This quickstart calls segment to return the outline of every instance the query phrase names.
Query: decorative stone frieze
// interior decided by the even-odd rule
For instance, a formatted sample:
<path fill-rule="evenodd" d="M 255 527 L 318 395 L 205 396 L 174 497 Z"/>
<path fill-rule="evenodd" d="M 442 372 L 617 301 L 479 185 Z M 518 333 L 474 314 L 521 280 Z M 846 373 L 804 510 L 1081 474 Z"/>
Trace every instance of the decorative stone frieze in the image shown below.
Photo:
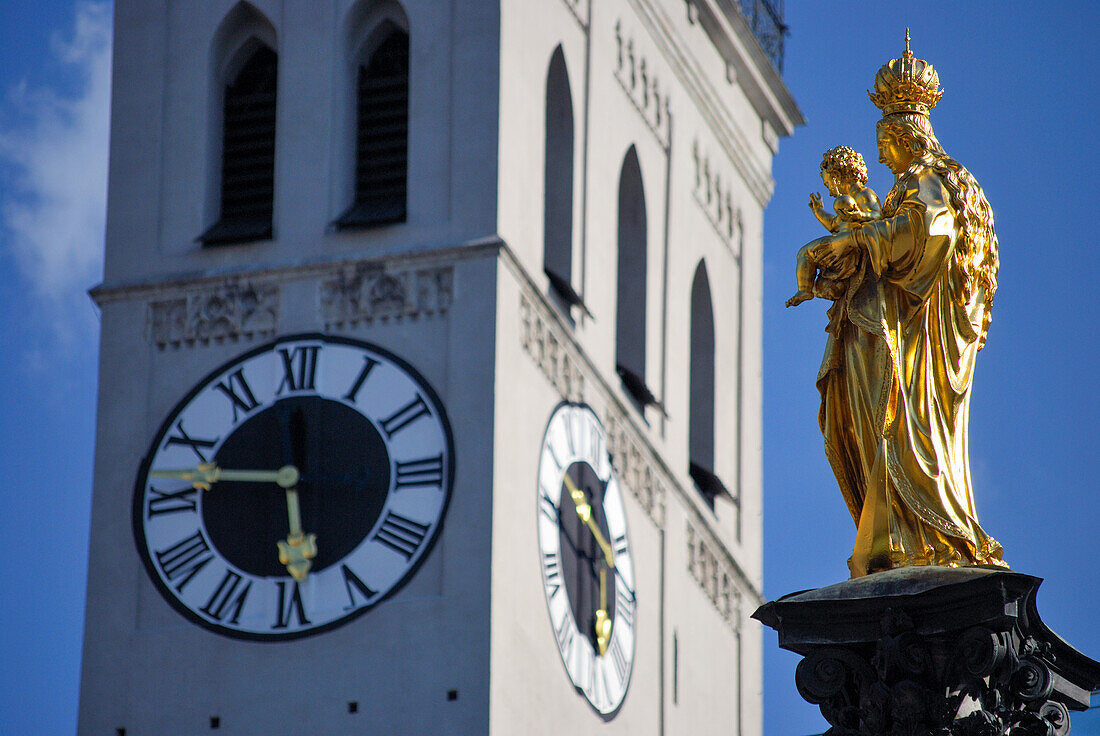
<path fill-rule="evenodd" d="M 526 352 L 532 357 L 545 376 L 560 394 L 569 401 L 584 402 L 585 384 L 585 377 L 576 356 L 542 313 L 526 295 L 521 295 L 520 305 L 521 327 L 521 343 Z"/>
<path fill-rule="evenodd" d="M 614 29 L 617 50 L 615 76 L 620 86 L 627 95 L 633 106 L 666 152 L 670 149 L 671 126 L 670 121 L 671 107 L 668 94 L 664 92 L 652 63 L 642 52 L 640 44 L 625 30 L 621 19 L 616 22 Z"/>
<path fill-rule="evenodd" d="M 439 267 L 412 269 L 389 269 L 379 264 L 359 264 L 339 271 L 334 278 L 324 281 L 321 287 L 321 314 L 327 328 L 370 322 L 425 318 L 445 313 L 453 300 L 453 268 Z"/>
<path fill-rule="evenodd" d="M 666 498 L 669 481 L 653 461 L 653 452 L 641 439 L 616 405 L 609 402 L 605 420 L 609 449 L 613 464 L 621 479 L 632 492 L 642 507 L 657 526 L 663 529 L 665 522 Z"/>
<path fill-rule="evenodd" d="M 686 531 L 688 570 L 692 577 L 699 585 L 724 620 L 736 631 L 740 631 L 742 594 L 735 584 L 735 574 L 722 558 L 714 553 L 713 541 L 699 532 L 689 520 L 686 525 Z"/>
<path fill-rule="evenodd" d="M 733 179 L 732 175 L 720 171 L 717 163 L 700 145 L 698 139 L 694 139 L 692 147 L 692 154 L 695 171 L 693 197 L 718 235 L 729 246 L 733 248 L 740 214 L 733 204 L 733 197 L 729 184 Z"/>
<path fill-rule="evenodd" d="M 278 320 L 280 288 L 274 284 L 229 282 L 216 285 L 206 285 L 198 290 L 168 299 L 151 302 L 149 308 L 149 324 L 152 341 L 160 348 L 269 336 L 275 333 Z"/>

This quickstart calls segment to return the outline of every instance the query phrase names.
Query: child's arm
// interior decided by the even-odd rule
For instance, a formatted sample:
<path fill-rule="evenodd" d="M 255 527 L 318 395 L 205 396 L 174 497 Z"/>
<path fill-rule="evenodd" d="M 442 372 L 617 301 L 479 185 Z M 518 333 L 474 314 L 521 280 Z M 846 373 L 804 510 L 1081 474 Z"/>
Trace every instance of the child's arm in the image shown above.
<path fill-rule="evenodd" d="M 810 201 L 809 205 L 818 221 L 830 232 L 835 233 L 839 228 L 840 220 L 837 216 L 828 214 L 824 209 L 821 199 L 820 194 L 813 192 L 810 196 Z"/>

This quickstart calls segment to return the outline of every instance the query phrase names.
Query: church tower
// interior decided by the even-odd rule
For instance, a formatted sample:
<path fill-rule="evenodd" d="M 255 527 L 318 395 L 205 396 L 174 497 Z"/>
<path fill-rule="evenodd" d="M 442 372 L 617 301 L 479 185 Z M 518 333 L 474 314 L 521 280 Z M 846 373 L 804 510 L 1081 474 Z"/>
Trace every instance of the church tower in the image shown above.
<path fill-rule="evenodd" d="M 117 0 L 105 281 L 93 293 L 103 312 L 97 445 L 79 726 L 79 736 L 231 734 L 761 734 L 761 635 L 747 617 L 761 598 L 760 321 L 762 222 L 778 140 L 803 121 L 778 73 L 784 29 L 771 3 L 724 0 L 251 0 Z"/>

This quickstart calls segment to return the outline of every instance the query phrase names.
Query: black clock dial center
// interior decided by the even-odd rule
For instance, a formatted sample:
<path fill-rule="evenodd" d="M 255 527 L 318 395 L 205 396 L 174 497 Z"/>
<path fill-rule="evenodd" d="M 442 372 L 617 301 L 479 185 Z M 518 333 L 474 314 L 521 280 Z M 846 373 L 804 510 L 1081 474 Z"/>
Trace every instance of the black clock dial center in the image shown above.
<path fill-rule="evenodd" d="M 390 460 L 383 437 L 366 417 L 337 401 L 315 396 L 284 398 L 244 422 L 224 441 L 213 460 L 222 468 L 272 470 L 293 463 L 302 474 L 298 486 L 302 531 L 317 535 L 318 550 L 311 569 L 316 573 L 346 557 L 366 537 L 380 516 L 390 484 Z M 227 482 L 216 484 L 202 496 L 202 518 L 212 545 L 224 558 L 248 574 L 265 577 L 285 577 L 287 572 L 275 553 L 277 542 L 288 537 L 287 497 L 284 489 L 273 483 Z"/>
<path fill-rule="evenodd" d="M 593 648 L 597 648 L 596 625 L 596 612 L 601 606 L 600 583 L 601 568 L 604 572 L 605 609 L 610 617 L 614 619 L 616 571 L 608 566 L 604 553 L 592 532 L 576 512 L 577 508 L 568 486 L 563 480 L 558 506 L 560 510 L 559 531 L 563 577 L 573 615 L 579 631 L 588 638 Z M 603 509 L 605 486 L 589 462 L 573 462 L 565 471 L 577 489 L 583 492 L 591 509 L 592 517 L 605 539 L 611 539 Z"/>

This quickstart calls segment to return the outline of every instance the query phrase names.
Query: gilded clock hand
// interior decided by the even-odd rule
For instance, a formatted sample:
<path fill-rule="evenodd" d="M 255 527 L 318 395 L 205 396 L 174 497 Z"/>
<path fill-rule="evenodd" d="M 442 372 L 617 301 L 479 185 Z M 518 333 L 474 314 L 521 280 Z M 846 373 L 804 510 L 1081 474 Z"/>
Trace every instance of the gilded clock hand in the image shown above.
<path fill-rule="evenodd" d="M 287 487 L 286 492 L 289 528 L 288 538 L 277 542 L 280 563 L 284 564 L 291 575 L 296 580 L 301 581 L 305 579 L 311 566 L 310 560 L 317 555 L 316 534 L 303 534 L 301 527 L 297 487 Z"/>
<path fill-rule="evenodd" d="M 607 610 L 606 579 L 606 568 L 601 566 L 600 571 L 600 607 L 596 612 L 596 616 L 595 627 L 599 652 L 601 656 L 605 654 L 610 640 L 612 623 Z"/>
<path fill-rule="evenodd" d="M 563 476 L 564 481 L 576 506 L 577 515 L 590 530 L 604 554 L 608 567 L 615 568 L 614 555 L 611 546 L 604 537 L 592 515 L 592 510 L 583 491 L 577 488 L 567 471 Z"/>
<path fill-rule="evenodd" d="M 294 465 L 286 465 L 277 470 L 225 469 L 212 462 L 199 464 L 196 468 L 180 469 L 165 469 L 153 470 L 148 474 L 152 477 L 190 481 L 195 489 L 210 490 L 212 484 L 219 482 L 272 482 L 284 488 L 296 487 L 300 473 Z"/>

